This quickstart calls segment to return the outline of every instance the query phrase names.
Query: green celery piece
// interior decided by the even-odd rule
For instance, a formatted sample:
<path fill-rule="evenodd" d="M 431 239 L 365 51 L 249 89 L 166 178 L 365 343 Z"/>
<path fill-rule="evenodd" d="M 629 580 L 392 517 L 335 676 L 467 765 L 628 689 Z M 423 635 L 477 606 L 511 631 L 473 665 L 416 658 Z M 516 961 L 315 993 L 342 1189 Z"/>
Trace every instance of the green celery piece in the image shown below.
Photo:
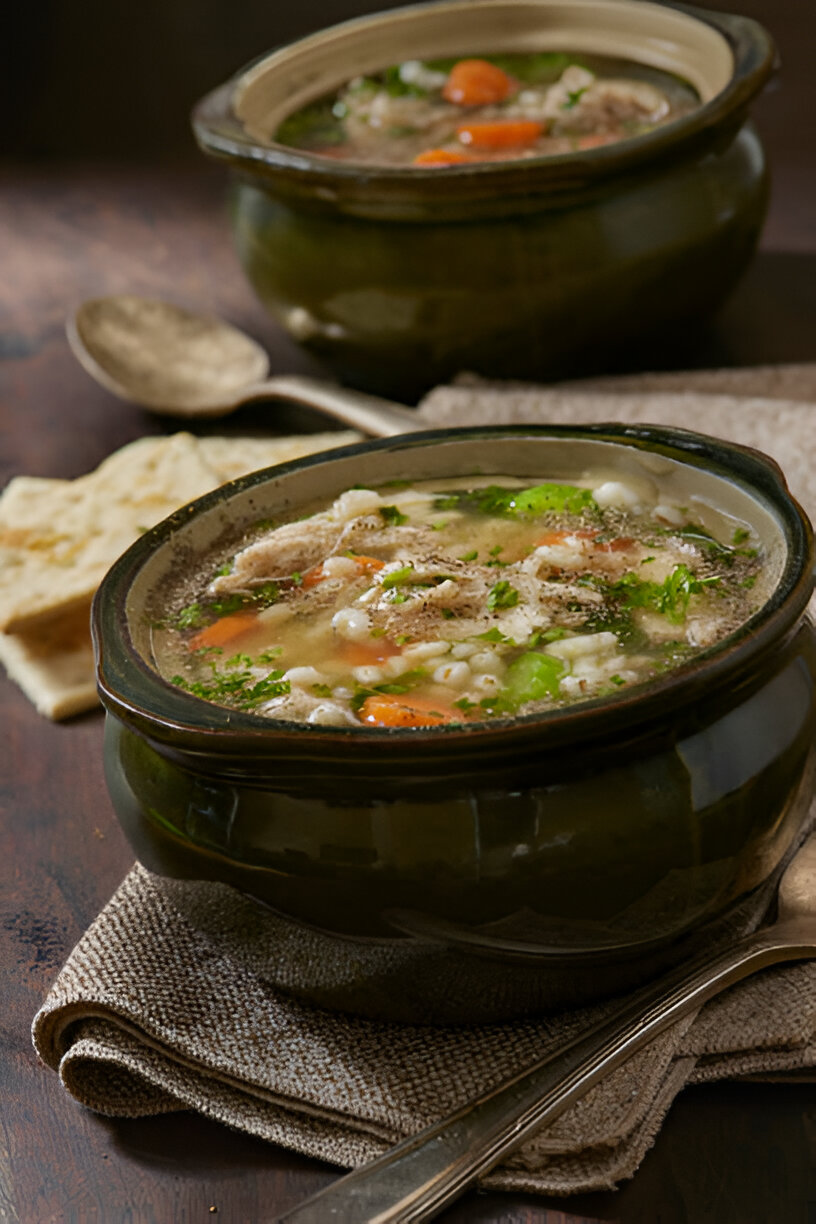
<path fill-rule="evenodd" d="M 507 670 L 505 688 L 501 696 L 515 708 L 530 701 L 543 699 L 547 697 L 558 697 L 560 678 L 564 671 L 564 664 L 555 657 L 537 652 L 527 652 L 516 659 Z"/>
<path fill-rule="evenodd" d="M 381 585 L 385 589 L 389 589 L 411 583 L 415 574 L 414 566 L 410 563 L 400 568 L 390 572 L 383 577 Z"/>
<path fill-rule="evenodd" d="M 441 495 L 435 502 L 435 508 L 443 510 L 462 509 L 488 515 L 514 518 L 530 516 L 534 517 L 549 512 L 556 512 L 578 514 L 587 509 L 597 508 L 590 490 L 570 485 L 548 483 L 524 489 L 512 489 L 496 486 Z"/>

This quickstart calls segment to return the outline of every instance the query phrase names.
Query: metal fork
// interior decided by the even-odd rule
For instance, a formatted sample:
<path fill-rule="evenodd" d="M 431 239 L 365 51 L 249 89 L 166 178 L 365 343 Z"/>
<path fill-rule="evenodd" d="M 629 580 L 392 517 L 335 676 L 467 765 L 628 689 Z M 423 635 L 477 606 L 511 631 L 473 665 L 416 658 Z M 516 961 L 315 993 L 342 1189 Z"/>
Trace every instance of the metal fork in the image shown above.
<path fill-rule="evenodd" d="M 519 1074 L 435 1124 L 397 1144 L 380 1157 L 341 1178 L 277 1219 L 278 1224 L 411 1224 L 429 1220 L 482 1175 L 518 1147 L 533 1130 L 549 1122 L 664 1029 L 734 983 L 770 965 L 816 956 L 816 833 L 802 845 L 779 881 L 777 921 L 718 953 L 697 958 L 646 987 L 600 1023 Z"/>

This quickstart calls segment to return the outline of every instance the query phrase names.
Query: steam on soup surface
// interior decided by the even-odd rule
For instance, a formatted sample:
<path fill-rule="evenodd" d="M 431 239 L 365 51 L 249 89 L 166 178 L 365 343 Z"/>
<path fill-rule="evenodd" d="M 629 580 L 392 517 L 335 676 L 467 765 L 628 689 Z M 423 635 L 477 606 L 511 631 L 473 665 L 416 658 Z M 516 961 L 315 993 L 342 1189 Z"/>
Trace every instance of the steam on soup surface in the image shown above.
<path fill-rule="evenodd" d="M 407 61 L 369 77 L 357 77 L 335 92 L 297 111 L 282 123 L 276 133 L 277 142 L 331 157 L 372 164 L 443 166 L 470 161 L 495 161 L 570 152 L 615 142 L 650 130 L 699 106 L 699 96 L 689 84 L 667 73 L 631 61 L 602 57 L 558 53 L 514 54 L 455 60 Z"/>
<path fill-rule="evenodd" d="M 713 531 L 661 496 L 649 480 L 599 478 L 578 484 L 526 484 L 510 477 L 348 489 L 326 509 L 281 526 L 258 525 L 233 555 L 211 557 L 204 577 L 188 585 L 153 631 L 157 668 L 171 683 L 216 704 L 316 725 L 422 727 L 525 715 L 608 694 L 649 681 L 729 634 L 755 610 L 763 560 L 746 527 L 716 515 Z"/>

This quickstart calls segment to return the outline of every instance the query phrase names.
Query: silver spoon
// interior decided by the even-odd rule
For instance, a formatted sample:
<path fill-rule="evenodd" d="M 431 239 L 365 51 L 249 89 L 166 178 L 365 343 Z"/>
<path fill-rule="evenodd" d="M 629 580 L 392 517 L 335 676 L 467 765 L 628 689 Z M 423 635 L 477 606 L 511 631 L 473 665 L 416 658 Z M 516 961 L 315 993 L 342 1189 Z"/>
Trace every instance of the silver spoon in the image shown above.
<path fill-rule="evenodd" d="M 320 380 L 298 375 L 268 377 L 268 356 L 257 343 L 241 331 L 217 318 L 195 314 L 166 302 L 129 295 L 117 295 L 85 301 L 67 321 L 66 328 L 70 348 L 88 373 L 116 396 L 159 412 L 188 417 L 215 417 L 228 414 L 245 403 L 276 398 L 300 403 L 372 436 L 390 436 L 426 428 L 413 411 L 395 403 Z"/>
<path fill-rule="evenodd" d="M 727 987 L 753 973 L 776 963 L 816 956 L 816 835 L 812 835 L 789 864 L 779 884 L 777 920 L 725 950 L 699 958 L 650 984 L 597 1025 L 514 1078 L 419 1133 L 395 1145 L 381 1157 L 343 1177 L 276 1220 L 280 1224 L 413 1224 L 428 1220 L 519 1145 L 536 1128 L 552 1120 L 665 1028 Z"/>

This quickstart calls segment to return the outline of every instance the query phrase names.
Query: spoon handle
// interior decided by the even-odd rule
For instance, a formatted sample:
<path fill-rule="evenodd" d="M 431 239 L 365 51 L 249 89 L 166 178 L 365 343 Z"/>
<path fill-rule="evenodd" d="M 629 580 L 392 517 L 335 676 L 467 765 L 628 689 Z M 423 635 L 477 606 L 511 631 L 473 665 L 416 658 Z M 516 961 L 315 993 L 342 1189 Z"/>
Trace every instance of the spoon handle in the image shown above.
<path fill-rule="evenodd" d="M 816 956 L 816 921 L 797 918 L 750 936 L 718 955 L 687 964 L 636 994 L 612 1015 L 517 1076 L 421 1132 L 397 1144 L 380 1157 L 341 1178 L 279 1218 L 278 1224 L 414 1224 L 430 1219 L 473 1182 L 521 1144 L 534 1129 L 552 1120 L 665 1028 L 735 982 L 763 968 L 779 962 Z"/>
<path fill-rule="evenodd" d="M 335 384 L 299 375 L 283 375 L 272 377 L 254 385 L 242 400 L 284 399 L 316 409 L 370 436 L 383 437 L 427 429 L 427 424 L 418 419 L 416 412 L 396 403 Z"/>

